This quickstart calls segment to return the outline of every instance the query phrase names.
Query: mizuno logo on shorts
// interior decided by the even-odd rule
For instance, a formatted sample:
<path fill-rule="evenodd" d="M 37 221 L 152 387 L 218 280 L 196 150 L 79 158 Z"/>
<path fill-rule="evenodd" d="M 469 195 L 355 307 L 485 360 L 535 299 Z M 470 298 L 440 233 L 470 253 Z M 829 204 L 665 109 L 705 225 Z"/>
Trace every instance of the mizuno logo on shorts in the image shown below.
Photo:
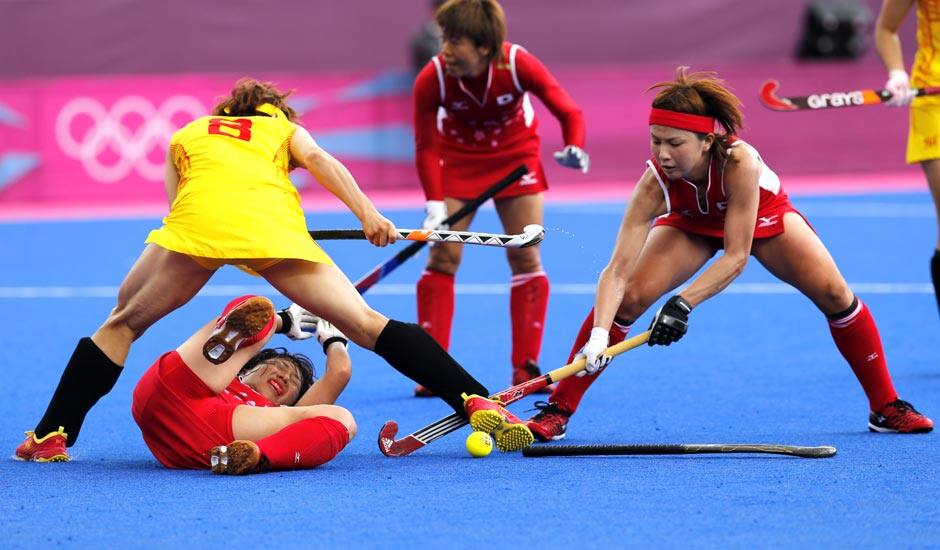
<path fill-rule="evenodd" d="M 772 226 L 777 224 L 779 220 L 779 215 L 774 215 L 770 216 L 764 216 L 758 217 L 759 224 L 756 226 L 760 228 Z"/>
<path fill-rule="evenodd" d="M 521 177 L 519 184 L 521 186 L 537 184 L 538 182 L 537 177 L 533 171 L 531 171 Z"/>

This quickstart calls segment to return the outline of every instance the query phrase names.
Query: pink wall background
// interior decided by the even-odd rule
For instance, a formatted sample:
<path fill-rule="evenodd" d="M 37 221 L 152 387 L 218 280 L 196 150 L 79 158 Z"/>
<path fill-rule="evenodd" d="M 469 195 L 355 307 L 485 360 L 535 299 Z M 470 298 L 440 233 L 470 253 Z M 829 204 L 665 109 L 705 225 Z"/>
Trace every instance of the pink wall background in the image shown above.
<path fill-rule="evenodd" d="M 292 102 L 305 114 L 302 122 L 327 149 L 343 160 L 369 193 L 407 194 L 407 201 L 421 201 L 412 158 L 410 79 L 406 66 L 406 40 L 427 16 L 426 1 L 317 0 L 278 3 L 276 10 L 243 0 L 184 1 L 98 0 L 88 2 L 0 0 L 0 209 L 9 212 L 38 204 L 61 209 L 89 204 L 128 209 L 144 204 L 163 206 L 161 167 L 170 133 L 189 120 L 206 112 L 237 78 L 249 73 L 297 90 Z M 545 166 L 555 195 L 584 197 L 599 189 L 624 189 L 641 173 L 648 152 L 646 118 L 650 97 L 645 91 L 649 84 L 670 78 L 677 64 L 719 71 L 744 101 L 747 127 L 743 135 L 787 181 L 859 181 L 908 186 L 920 176 L 903 162 L 907 111 L 874 107 L 807 113 L 773 113 L 756 103 L 757 88 L 765 78 L 779 78 L 784 96 L 882 86 L 885 72 L 871 52 L 856 62 L 797 63 L 791 60 L 802 21 L 804 3 L 733 0 L 688 0 L 658 3 L 636 0 L 583 0 L 577 3 L 534 0 L 505 0 L 511 36 L 542 58 L 584 110 L 593 169 L 587 176 L 555 166 L 549 154 L 561 146 L 558 125 L 538 102 Z M 323 196 L 309 176 L 295 171 L 294 181 L 307 197 Z M 913 16 L 902 31 L 908 57 L 912 54 Z M 881 2 L 864 0 L 875 15 Z"/>

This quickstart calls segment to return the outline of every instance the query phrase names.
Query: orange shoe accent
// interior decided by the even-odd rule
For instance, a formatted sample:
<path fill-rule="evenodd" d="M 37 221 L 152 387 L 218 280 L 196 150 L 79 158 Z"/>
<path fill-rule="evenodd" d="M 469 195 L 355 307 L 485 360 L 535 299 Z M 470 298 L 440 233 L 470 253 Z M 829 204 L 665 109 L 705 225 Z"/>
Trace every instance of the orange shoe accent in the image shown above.
<path fill-rule="evenodd" d="M 66 447 L 67 443 L 67 435 L 64 431 L 64 427 L 60 426 L 58 430 L 38 439 L 33 431 L 26 431 L 26 440 L 16 448 L 14 458 L 23 461 L 46 462 L 66 462 L 71 459 Z"/>

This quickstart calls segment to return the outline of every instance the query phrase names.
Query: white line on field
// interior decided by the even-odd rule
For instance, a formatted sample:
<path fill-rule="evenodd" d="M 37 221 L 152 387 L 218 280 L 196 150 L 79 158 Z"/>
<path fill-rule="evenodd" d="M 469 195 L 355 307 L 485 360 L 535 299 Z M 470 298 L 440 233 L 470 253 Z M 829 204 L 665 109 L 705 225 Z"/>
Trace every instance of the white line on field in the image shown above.
<path fill-rule="evenodd" d="M 116 298 L 118 286 L 0 286 L 0 299 L 37 299 Z M 928 283 L 855 283 L 850 285 L 853 290 L 860 294 L 934 294 L 933 286 Z M 200 296 L 223 297 L 251 294 L 276 294 L 275 290 L 267 285 L 207 285 L 199 294 Z M 739 294 L 760 295 L 797 293 L 794 288 L 783 283 L 734 283 L 722 292 L 728 294 Z M 459 295 L 508 295 L 510 285 L 500 283 L 455 284 L 455 292 Z M 594 283 L 551 283 L 551 293 L 557 295 L 594 295 L 595 287 Z M 369 290 L 367 295 L 404 296 L 415 295 L 415 284 L 379 284 Z"/>

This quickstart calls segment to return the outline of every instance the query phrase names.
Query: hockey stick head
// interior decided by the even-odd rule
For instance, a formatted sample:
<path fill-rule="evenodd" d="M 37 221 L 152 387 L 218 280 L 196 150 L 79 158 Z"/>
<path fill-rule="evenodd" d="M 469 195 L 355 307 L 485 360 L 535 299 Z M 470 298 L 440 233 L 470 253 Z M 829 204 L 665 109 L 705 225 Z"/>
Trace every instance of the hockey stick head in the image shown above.
<path fill-rule="evenodd" d="M 524 248 L 533 246 L 539 244 L 544 239 L 545 231 L 542 225 L 536 224 L 525 225 L 523 229 L 523 234 L 519 248 Z"/>
<path fill-rule="evenodd" d="M 781 98 L 777 96 L 776 92 L 779 87 L 779 82 L 771 79 L 764 82 L 761 86 L 759 96 L 761 101 L 764 106 L 772 110 L 779 111 L 789 111 L 796 110 L 797 106 L 793 105 L 790 101 L 785 98 Z"/>
<path fill-rule="evenodd" d="M 378 445 L 382 453 L 386 456 L 399 456 L 393 453 L 395 438 L 398 432 L 398 424 L 393 420 L 388 420 L 382 427 L 378 436 Z"/>

